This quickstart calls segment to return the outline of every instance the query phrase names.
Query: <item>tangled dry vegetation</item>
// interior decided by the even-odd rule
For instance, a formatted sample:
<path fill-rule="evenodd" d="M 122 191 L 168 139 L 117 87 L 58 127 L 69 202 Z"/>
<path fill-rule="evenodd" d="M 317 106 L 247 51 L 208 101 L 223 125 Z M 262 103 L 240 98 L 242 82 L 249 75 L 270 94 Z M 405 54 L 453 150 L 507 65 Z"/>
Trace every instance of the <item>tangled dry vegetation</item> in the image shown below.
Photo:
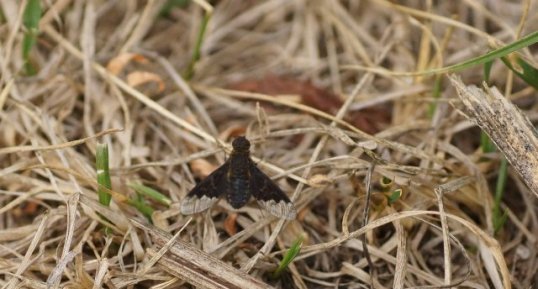
<path fill-rule="evenodd" d="M 3 16 L 1 25 L 0 158 L 0 283 L 3 288 L 190 288 L 189 282 L 201 288 L 403 288 L 419 286 L 471 288 L 538 288 L 538 204 L 529 179 L 515 165 L 510 168 L 500 208 L 507 220 L 496 232 L 495 189 L 504 154 L 497 151 L 485 152 L 480 145 L 480 119 L 464 107 L 468 84 L 483 85 L 483 67 L 479 65 L 458 72 L 458 76 L 450 79 L 443 74 L 407 74 L 456 64 L 512 42 L 538 29 L 537 1 L 405 1 L 405 7 L 383 0 L 359 1 L 213 1 L 209 4 L 200 0 L 163 10 L 167 1 L 44 1 L 37 41 L 28 58 L 36 74 L 28 73 L 22 52 L 24 29 L 22 19 L 26 1 L 0 1 Z M 296 220 L 287 222 L 270 217 L 254 203 L 235 211 L 223 200 L 207 213 L 186 217 L 179 213 L 179 203 L 192 187 L 224 161 L 230 150 L 230 140 L 244 134 L 254 143 L 252 158 L 293 200 L 299 212 Z M 520 108 L 511 110 L 536 120 L 536 90 L 512 74 L 501 61 L 493 61 L 489 83 Z M 97 143 L 108 144 L 113 200 L 109 208 L 98 203 L 95 158 Z M 131 185 L 136 182 L 159 191 L 171 200 L 168 206 L 136 194 Z M 303 237 L 301 251 L 281 275 L 272 274 L 291 245 Z M 517 142 L 503 136 L 519 130 L 511 126 L 490 134 L 495 143 L 517 148 Z M 191 65 L 204 19 L 209 19 L 202 42 L 199 60 Z M 140 199 L 152 211 L 149 219 L 131 200 Z M 518 53 L 536 64 L 536 47 Z"/>

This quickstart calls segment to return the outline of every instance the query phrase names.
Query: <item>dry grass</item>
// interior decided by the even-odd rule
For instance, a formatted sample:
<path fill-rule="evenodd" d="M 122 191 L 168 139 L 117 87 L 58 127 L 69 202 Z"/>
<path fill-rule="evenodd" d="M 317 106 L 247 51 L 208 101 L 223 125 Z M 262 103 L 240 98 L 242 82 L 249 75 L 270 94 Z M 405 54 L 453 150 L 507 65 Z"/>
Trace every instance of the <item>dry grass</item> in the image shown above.
<path fill-rule="evenodd" d="M 46 1 L 38 41 L 29 57 L 38 74 L 25 76 L 21 48 L 24 31 L 21 19 L 25 1 L 6 0 L 0 2 L 3 15 L 0 38 L 0 283 L 3 288 L 42 288 L 56 286 L 74 288 L 189 288 L 187 281 L 202 288 L 402 288 L 428 286 L 436 288 L 536 288 L 538 284 L 538 202 L 525 177 L 516 165 L 510 170 L 502 206 L 509 216 L 503 228 L 494 234 L 493 205 L 501 152 L 482 153 L 478 127 L 461 113 L 464 105 L 446 77 L 442 76 L 439 98 L 434 97 L 436 76 L 404 73 L 445 67 L 487 52 L 537 30 L 538 3 L 534 1 L 405 1 L 407 6 L 396 6 L 387 1 L 217 1 L 211 6 L 201 0 L 171 10 L 169 16 L 159 16 L 164 1 Z M 287 222 L 270 218 L 253 203 L 235 212 L 223 200 L 208 213 L 192 217 L 179 214 L 179 203 L 197 181 L 225 160 L 232 137 L 244 134 L 254 143 L 253 158 L 290 195 L 299 211 L 298 220 Z M 536 120 L 536 91 L 514 76 L 499 60 L 492 65 L 491 82 L 532 120 Z M 94 153 L 98 141 L 109 145 L 113 201 L 109 209 L 98 204 Z M 160 191 L 173 200 L 170 207 L 147 201 L 155 209 L 150 226 L 142 214 L 126 203 L 135 194 L 126 184 L 137 181 Z M 278 279 L 270 278 L 284 252 L 300 235 L 305 237 L 304 246 L 287 272 Z M 188 66 L 206 10 L 212 14 L 192 79 L 181 77 Z M 464 83 L 481 85 L 484 76 L 481 66 L 458 73 Z M 491 134 L 495 142 L 510 145 L 502 131 Z M 386 197 L 399 188 L 404 194 L 391 205 Z M 536 48 L 520 52 L 536 64 Z M 367 198 L 370 202 L 368 218 L 363 215 Z"/>

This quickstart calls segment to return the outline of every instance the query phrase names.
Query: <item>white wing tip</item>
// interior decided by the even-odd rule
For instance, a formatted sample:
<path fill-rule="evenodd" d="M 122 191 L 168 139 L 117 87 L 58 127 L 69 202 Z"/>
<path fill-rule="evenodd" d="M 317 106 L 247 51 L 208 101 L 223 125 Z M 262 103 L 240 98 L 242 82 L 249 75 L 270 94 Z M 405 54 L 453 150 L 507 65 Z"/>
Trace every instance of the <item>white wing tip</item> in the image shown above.
<path fill-rule="evenodd" d="M 182 201 L 180 210 L 182 214 L 187 215 L 198 213 L 204 211 L 212 206 L 220 199 L 213 197 L 202 196 L 200 199 L 196 196 L 191 197 L 187 196 Z"/>
<path fill-rule="evenodd" d="M 292 220 L 296 218 L 297 212 L 294 206 L 291 202 L 287 202 L 283 200 L 277 202 L 274 200 L 264 201 L 258 200 L 258 203 L 263 207 L 270 213 L 275 216 L 289 220 Z"/>

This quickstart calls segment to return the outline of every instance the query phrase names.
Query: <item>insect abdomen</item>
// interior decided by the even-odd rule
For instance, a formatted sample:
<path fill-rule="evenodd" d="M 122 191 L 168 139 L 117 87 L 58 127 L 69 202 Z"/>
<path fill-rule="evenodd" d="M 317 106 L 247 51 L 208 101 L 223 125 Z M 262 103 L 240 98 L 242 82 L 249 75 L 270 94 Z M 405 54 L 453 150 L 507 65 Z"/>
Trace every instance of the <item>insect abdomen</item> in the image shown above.
<path fill-rule="evenodd" d="M 248 178 L 233 178 L 230 183 L 231 189 L 227 196 L 227 200 L 231 206 L 235 208 L 239 208 L 245 205 L 249 201 L 250 197 L 249 182 Z"/>
<path fill-rule="evenodd" d="M 232 165 L 231 165 L 229 177 L 229 189 L 227 195 L 227 200 L 233 208 L 239 208 L 245 205 L 249 201 L 250 197 L 250 176 L 249 167 L 250 161 L 248 153 L 233 153 L 230 161 Z"/>

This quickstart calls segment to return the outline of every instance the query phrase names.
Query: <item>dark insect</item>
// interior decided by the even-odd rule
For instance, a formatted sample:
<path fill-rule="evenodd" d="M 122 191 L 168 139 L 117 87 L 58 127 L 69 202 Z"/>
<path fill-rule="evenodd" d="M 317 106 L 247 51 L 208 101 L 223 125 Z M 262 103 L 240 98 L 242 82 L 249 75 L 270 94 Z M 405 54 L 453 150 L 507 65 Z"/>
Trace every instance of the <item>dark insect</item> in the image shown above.
<path fill-rule="evenodd" d="M 236 209 L 242 207 L 249 201 L 252 195 L 262 207 L 270 213 L 278 217 L 288 219 L 295 219 L 296 215 L 296 209 L 285 193 L 266 175 L 259 169 L 251 159 L 249 155 L 250 142 L 244 137 L 238 137 L 232 142 L 233 150 L 229 159 L 221 166 L 213 172 L 191 190 L 181 204 L 181 212 L 186 215 L 201 212 L 213 206 L 223 194 L 231 206 Z"/>

